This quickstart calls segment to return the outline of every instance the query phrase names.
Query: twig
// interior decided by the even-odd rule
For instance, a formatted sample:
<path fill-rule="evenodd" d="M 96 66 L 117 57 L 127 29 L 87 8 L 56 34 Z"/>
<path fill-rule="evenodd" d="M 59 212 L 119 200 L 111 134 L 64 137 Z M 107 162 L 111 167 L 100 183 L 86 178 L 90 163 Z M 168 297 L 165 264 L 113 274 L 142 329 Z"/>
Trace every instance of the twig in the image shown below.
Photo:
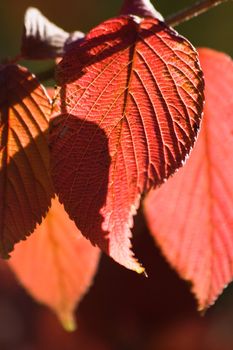
<path fill-rule="evenodd" d="M 178 12 L 167 17 L 165 21 L 169 26 L 175 26 L 180 24 L 207 11 L 207 10 L 229 0 L 203 0 L 195 3 L 189 7 L 186 8 Z"/>

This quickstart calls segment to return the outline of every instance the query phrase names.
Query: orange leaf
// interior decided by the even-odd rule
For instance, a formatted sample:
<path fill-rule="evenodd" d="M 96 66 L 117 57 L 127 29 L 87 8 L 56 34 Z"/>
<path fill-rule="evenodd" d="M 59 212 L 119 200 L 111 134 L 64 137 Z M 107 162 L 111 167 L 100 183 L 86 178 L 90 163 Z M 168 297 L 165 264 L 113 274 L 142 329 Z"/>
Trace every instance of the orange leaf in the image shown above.
<path fill-rule="evenodd" d="M 233 274 L 233 177 L 233 159 L 232 155 L 233 143 L 232 131 L 233 127 L 233 62 L 227 55 L 206 49 L 199 49 L 200 58 L 206 81 L 206 102 L 202 129 L 196 145 L 187 163 L 177 174 L 158 190 L 151 192 L 147 197 L 144 204 L 145 212 L 152 234 L 160 246 L 167 259 L 183 278 L 191 281 L 193 285 L 193 291 L 197 297 L 200 309 L 204 309 L 214 302 L 225 286 L 232 280 Z"/>
<path fill-rule="evenodd" d="M 61 115 L 54 119 L 51 141 L 53 176 L 57 192 L 67 211 L 82 233 L 119 263 L 138 272 L 144 271 L 131 251 L 131 227 L 142 193 L 159 184 L 171 175 L 182 163 L 193 144 L 200 122 L 203 104 L 203 81 L 195 50 L 187 41 L 163 23 L 154 18 L 141 19 L 134 16 L 122 16 L 107 21 L 92 30 L 81 42 L 73 44 L 58 67 L 58 82 L 61 86 Z"/>
<path fill-rule="evenodd" d="M 49 171 L 48 126 L 48 120 L 51 109 L 51 103 L 45 91 L 36 78 L 29 73 L 26 69 L 15 65 L 8 65 L 6 66 L 0 66 L 0 179 L 0 192 L 1 196 L 0 207 L 0 252 L 3 257 L 7 257 L 8 252 L 12 250 L 15 243 L 29 235 L 35 228 L 37 223 L 41 222 L 42 218 L 46 213 L 50 204 L 53 191 L 50 178 Z"/>
<path fill-rule="evenodd" d="M 74 223 L 69 218 L 62 205 L 55 199 L 52 204 L 47 216 L 43 221 L 41 225 L 37 227 L 33 235 L 24 242 L 20 242 L 15 248 L 9 261 L 11 267 L 22 284 L 30 293 L 37 300 L 47 305 L 55 311 L 64 326 L 68 330 L 74 330 L 75 324 L 73 314 L 75 306 L 81 299 L 88 289 L 91 283 L 97 267 L 99 255 L 99 250 L 91 245 L 78 231 Z"/>

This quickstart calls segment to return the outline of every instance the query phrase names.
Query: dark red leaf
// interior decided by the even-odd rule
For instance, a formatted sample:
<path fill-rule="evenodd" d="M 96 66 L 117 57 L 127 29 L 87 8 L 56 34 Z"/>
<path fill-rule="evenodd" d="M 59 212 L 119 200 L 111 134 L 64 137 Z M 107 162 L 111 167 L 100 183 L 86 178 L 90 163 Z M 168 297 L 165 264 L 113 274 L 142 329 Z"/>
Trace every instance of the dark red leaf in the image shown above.
<path fill-rule="evenodd" d="M 56 190 L 67 211 L 83 234 L 121 264 L 140 273 L 143 269 L 133 256 L 130 240 L 133 217 L 138 207 L 142 193 L 161 183 L 167 178 L 180 166 L 193 145 L 200 122 L 203 104 L 203 84 L 202 75 L 195 50 L 187 41 L 163 23 L 151 18 L 144 19 L 128 16 L 123 16 L 102 23 L 88 34 L 83 42 L 76 45 L 68 52 L 58 67 L 58 82 L 61 86 L 61 114 L 55 118 L 51 137 L 52 169 Z"/>
<path fill-rule="evenodd" d="M 205 77 L 206 85 L 205 95 L 206 101 L 203 124 L 197 143 L 186 165 L 172 178 L 158 190 L 152 191 L 147 197 L 144 204 L 145 212 L 151 232 L 167 259 L 182 277 L 192 282 L 194 293 L 197 297 L 200 309 L 204 309 L 215 301 L 216 297 L 220 294 L 225 286 L 233 279 L 233 236 L 232 232 L 233 226 L 233 158 L 232 154 L 233 144 L 233 62 L 227 55 L 207 49 L 199 49 L 200 58 Z"/>
<path fill-rule="evenodd" d="M 159 12 L 155 10 L 154 6 L 151 4 L 150 0 L 125 0 L 122 7 L 121 12 L 122 15 L 135 15 L 141 17 L 151 17 L 156 18 L 162 21 L 163 21 L 163 17 L 162 16 Z"/>
<path fill-rule="evenodd" d="M 70 34 L 66 32 L 51 22 L 36 8 L 31 7 L 27 9 L 25 14 L 24 25 L 24 31 L 23 35 L 22 40 L 21 52 L 24 57 L 30 59 L 44 59 L 55 58 L 63 55 L 66 45 L 75 40 L 82 39 L 85 35 L 81 32 L 77 32 Z"/>
<path fill-rule="evenodd" d="M 53 192 L 53 187 L 50 180 L 49 169 L 48 128 L 48 119 L 51 112 L 51 103 L 43 87 L 39 84 L 38 80 L 25 69 L 14 65 L 0 66 L 0 194 L 1 198 L 0 205 L 0 254 L 5 258 L 13 248 L 13 245 L 35 230 L 36 224 L 41 222 L 42 218 L 47 212 Z"/>

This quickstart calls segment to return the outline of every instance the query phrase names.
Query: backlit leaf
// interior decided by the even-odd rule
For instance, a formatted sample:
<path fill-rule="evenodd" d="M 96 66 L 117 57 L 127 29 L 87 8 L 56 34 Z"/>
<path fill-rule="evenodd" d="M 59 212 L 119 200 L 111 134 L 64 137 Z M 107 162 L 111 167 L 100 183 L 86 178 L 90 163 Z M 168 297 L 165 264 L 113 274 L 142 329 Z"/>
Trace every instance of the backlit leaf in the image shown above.
<path fill-rule="evenodd" d="M 41 225 L 37 227 L 33 235 L 24 242 L 17 244 L 11 258 L 10 257 L 9 263 L 19 280 L 35 299 L 47 305 L 55 311 L 64 326 L 68 330 L 74 330 L 75 326 L 75 322 L 73 314 L 75 307 L 89 288 L 98 265 L 99 250 L 91 245 L 91 243 L 81 235 L 73 221 L 70 220 L 62 205 L 55 199 L 52 204 L 47 216 L 43 221 Z"/>
<path fill-rule="evenodd" d="M 13 245 L 35 230 L 36 224 L 41 222 L 42 218 L 46 213 L 48 209 L 53 191 L 49 174 L 48 124 L 48 120 L 51 110 L 51 106 L 50 101 L 45 91 L 36 78 L 31 75 L 26 69 L 14 65 L 0 66 L 0 177 L 0 254 L 5 258 L 13 248 Z"/>
<path fill-rule="evenodd" d="M 131 250 L 131 228 L 133 224 L 133 216 L 136 212 L 142 193 L 161 183 L 173 173 L 182 163 L 193 144 L 200 122 L 203 104 L 203 83 L 196 52 L 190 44 L 162 22 L 152 18 L 143 19 L 133 16 L 122 16 L 107 21 L 92 30 L 81 43 L 74 45 L 59 65 L 57 74 L 58 82 L 61 87 L 61 114 L 55 117 L 51 135 L 52 169 L 56 190 L 67 211 L 83 234 L 118 262 L 130 269 L 140 272 L 144 270 L 136 260 Z"/>
<path fill-rule="evenodd" d="M 168 260 L 182 277 L 192 282 L 193 286 L 193 291 L 197 297 L 200 309 L 204 309 L 211 304 L 222 291 L 225 286 L 232 280 L 233 274 L 233 160 L 232 152 L 233 140 L 233 62 L 227 55 L 207 49 L 199 49 L 200 58 L 206 81 L 206 101 L 203 124 L 197 143 L 187 163 L 178 173 L 159 189 L 151 192 L 147 197 L 144 204 L 146 217 L 153 236 Z"/>

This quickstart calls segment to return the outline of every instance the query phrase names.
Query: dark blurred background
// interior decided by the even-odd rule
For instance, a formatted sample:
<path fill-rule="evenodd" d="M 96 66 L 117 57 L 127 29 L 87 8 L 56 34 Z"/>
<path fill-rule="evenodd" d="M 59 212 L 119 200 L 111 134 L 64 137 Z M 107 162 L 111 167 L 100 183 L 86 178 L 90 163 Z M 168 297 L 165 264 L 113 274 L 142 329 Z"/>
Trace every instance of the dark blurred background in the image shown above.
<path fill-rule="evenodd" d="M 106 257 L 102 258 L 99 270 L 92 288 L 83 300 L 77 312 L 78 330 L 71 335 L 63 331 L 55 316 L 44 307 L 37 304 L 29 296 L 15 281 L 12 276 L 1 263 L 0 268 L 0 350 L 167 350 L 233 350 L 233 285 L 229 286 L 217 302 L 204 317 L 197 314 L 195 301 L 186 282 L 182 281 L 163 259 L 149 234 L 142 217 L 136 219 L 134 246 L 136 253 L 146 268 L 149 275 L 148 279 L 125 269 Z M 117 15 L 122 3 L 118 0 L 66 0 L 62 2 L 51 0 L 0 0 L 0 60 L 18 54 L 24 12 L 28 6 L 36 6 L 51 20 L 68 31 L 80 30 L 86 31 L 106 19 Z M 233 5 L 229 2 L 218 7 L 175 28 L 196 46 L 207 46 L 233 55 Z M 158 10 L 165 16 L 193 3 L 194 1 L 162 0 L 156 2 Z M 48 63 L 28 64 L 35 71 L 43 70 Z"/>
<path fill-rule="evenodd" d="M 0 59 L 9 56 L 13 56 L 18 53 L 20 45 L 20 38 L 22 30 L 22 25 L 24 13 L 27 7 L 31 6 L 38 7 L 48 18 L 59 26 L 68 31 L 72 31 L 76 30 L 87 31 L 104 20 L 117 15 L 122 4 L 122 0 L 84 0 L 86 1 L 70 0 L 61 1 L 53 0 L 0 0 Z M 228 54 L 233 55 L 233 17 L 232 2 L 228 2 L 211 10 L 208 12 L 181 25 L 176 28 L 180 33 L 185 36 L 196 46 L 206 46 L 227 52 Z M 157 8 L 165 17 L 193 3 L 194 0 L 162 0 L 158 1 L 152 1 Z"/>

